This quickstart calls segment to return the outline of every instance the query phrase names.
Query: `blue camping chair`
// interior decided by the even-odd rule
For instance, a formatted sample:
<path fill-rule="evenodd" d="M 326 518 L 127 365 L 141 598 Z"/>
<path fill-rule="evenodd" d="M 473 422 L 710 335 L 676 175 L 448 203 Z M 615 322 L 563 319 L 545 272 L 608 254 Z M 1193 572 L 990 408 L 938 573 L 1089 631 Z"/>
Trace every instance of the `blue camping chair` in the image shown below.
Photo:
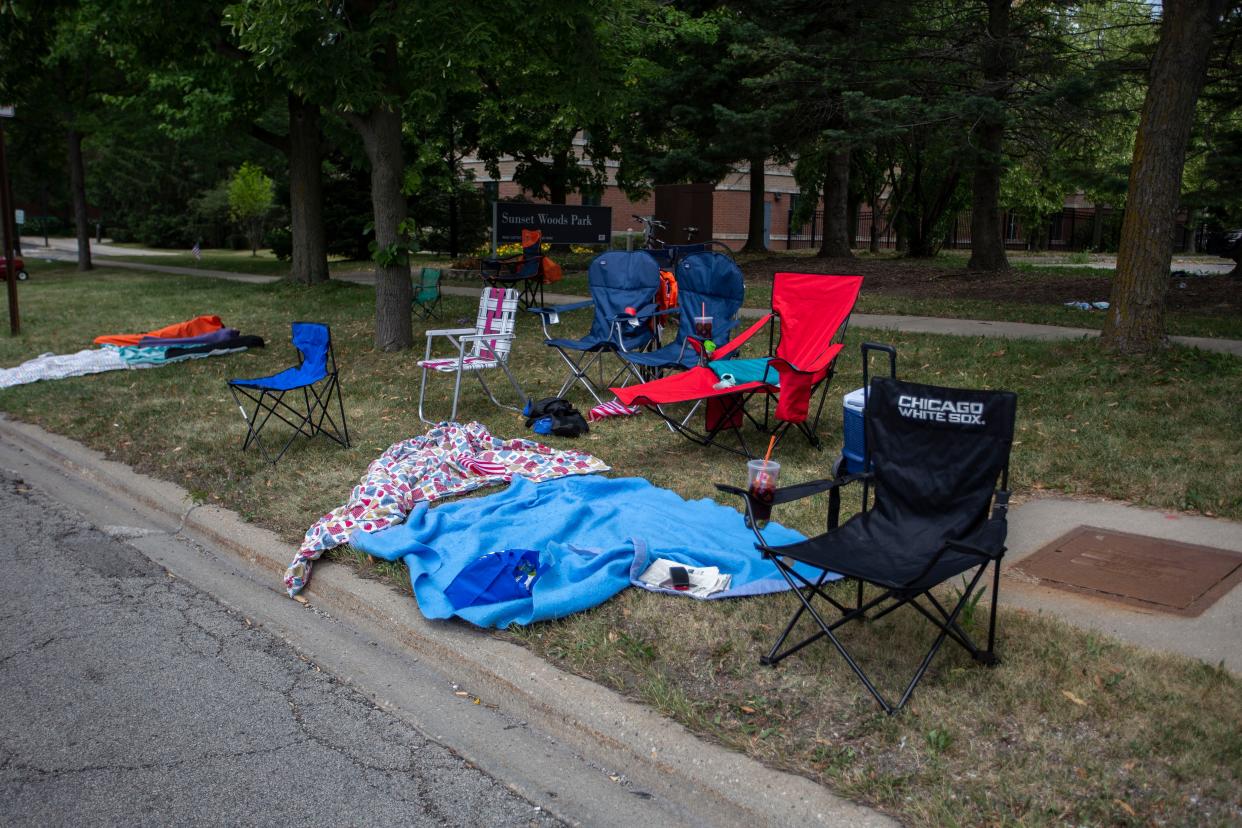
<path fill-rule="evenodd" d="M 652 351 L 642 352 L 625 351 L 618 354 L 634 377 L 641 382 L 653 378 L 645 375 L 672 369 L 677 370 L 695 367 L 704 353 L 703 342 L 709 339 L 718 347 L 727 343 L 738 322 L 737 315 L 744 301 L 744 284 L 741 270 L 729 256 L 715 252 L 697 252 L 682 258 L 675 269 L 678 298 L 678 308 L 652 312 L 653 317 L 670 319 L 675 314 L 677 327 L 675 340 Z M 711 333 L 696 331 L 696 317 L 705 316 L 711 319 Z"/>
<path fill-rule="evenodd" d="M 655 309 L 655 297 L 660 285 L 659 265 L 644 251 L 617 251 L 602 254 L 594 259 L 588 271 L 588 285 L 592 299 L 565 305 L 527 308 L 531 312 L 539 314 L 547 345 L 554 348 L 571 370 L 556 396 L 562 398 L 575 383 L 581 383 L 598 403 L 603 404 L 599 391 L 617 382 L 628 371 L 623 364 L 610 380 L 604 377 L 603 357 L 608 353 L 637 352 L 647 348 L 656 340 L 651 319 Z M 581 339 L 558 338 L 553 336 L 548 327 L 559 323 L 561 314 L 592 307 L 595 314 L 589 332 Z M 598 388 L 589 378 L 588 371 L 595 365 L 599 367 L 600 381 Z M 626 314 L 626 308 L 632 308 L 638 315 Z"/>
<path fill-rule="evenodd" d="M 271 463 L 277 463 L 299 434 L 310 437 L 321 434 L 347 448 L 350 444 L 341 395 L 338 373 L 329 326 L 320 323 L 294 322 L 291 340 L 302 356 L 300 364 L 270 376 L 251 379 L 233 379 L 228 381 L 228 386 L 249 428 L 243 444 L 243 451 L 255 444 Z M 273 457 L 259 436 L 272 416 L 295 429 L 278 453 Z M 329 410 L 334 395 L 336 399 L 340 421 L 339 427 Z M 285 395 L 301 390 L 301 406 L 295 393 L 292 405 L 285 401 Z M 248 414 L 243 399 L 253 404 L 253 411 Z"/>

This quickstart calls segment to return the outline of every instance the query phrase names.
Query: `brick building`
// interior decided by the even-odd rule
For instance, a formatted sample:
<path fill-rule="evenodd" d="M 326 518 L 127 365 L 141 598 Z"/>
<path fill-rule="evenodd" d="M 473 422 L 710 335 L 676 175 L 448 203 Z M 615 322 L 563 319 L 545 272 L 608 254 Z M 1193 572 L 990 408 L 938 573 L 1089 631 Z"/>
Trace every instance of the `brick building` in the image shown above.
<path fill-rule="evenodd" d="M 714 238 L 738 249 L 748 238 L 750 165 L 742 164 L 712 188 L 711 208 L 712 224 L 710 228 L 700 227 L 696 239 Z M 799 190 L 789 166 L 769 162 L 765 167 L 765 226 L 767 230 L 767 246 L 779 248 L 787 246 L 790 210 L 798 195 Z M 607 183 L 599 197 L 593 199 L 577 192 L 568 196 L 567 204 L 588 204 L 612 207 L 613 235 L 628 232 L 641 232 L 642 226 L 632 215 L 655 215 L 657 211 L 655 194 L 650 194 L 638 201 L 630 200 L 615 183 L 618 162 L 609 160 L 606 164 Z M 498 180 L 492 177 L 481 160 L 470 156 L 463 161 L 463 168 L 474 174 L 474 179 L 495 197 L 505 199 L 521 196 L 529 198 L 513 180 L 513 171 L 517 162 L 505 159 L 500 162 Z M 669 227 L 670 236 L 678 234 L 682 228 Z"/>

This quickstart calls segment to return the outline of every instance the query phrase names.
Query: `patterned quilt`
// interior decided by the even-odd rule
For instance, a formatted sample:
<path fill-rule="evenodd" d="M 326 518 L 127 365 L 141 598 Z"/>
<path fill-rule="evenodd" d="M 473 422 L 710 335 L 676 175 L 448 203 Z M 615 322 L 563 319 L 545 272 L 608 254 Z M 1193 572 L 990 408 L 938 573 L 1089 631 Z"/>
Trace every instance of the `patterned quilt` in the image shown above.
<path fill-rule="evenodd" d="M 570 450 L 559 451 L 531 440 L 519 438 L 505 440 L 493 436 L 481 423 L 442 422 L 423 435 L 394 444 L 375 460 L 352 492 L 348 502 L 321 517 L 307 532 L 297 555 L 286 573 L 285 584 L 290 596 L 296 595 L 308 582 L 312 564 L 324 551 L 346 543 L 355 531 L 374 532 L 403 522 L 416 502 L 436 500 L 487 486 L 511 482 L 516 475 L 537 483 L 569 475 L 595 473 L 610 470 L 604 462 L 587 453 Z"/>

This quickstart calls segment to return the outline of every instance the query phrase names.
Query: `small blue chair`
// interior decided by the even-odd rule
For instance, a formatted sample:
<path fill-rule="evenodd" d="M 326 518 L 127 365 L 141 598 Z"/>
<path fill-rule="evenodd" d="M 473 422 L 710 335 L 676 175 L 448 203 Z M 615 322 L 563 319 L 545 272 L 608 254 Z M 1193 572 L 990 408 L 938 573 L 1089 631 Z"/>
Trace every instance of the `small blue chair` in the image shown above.
<path fill-rule="evenodd" d="M 320 323 L 294 322 L 290 339 L 301 355 L 300 364 L 270 376 L 251 379 L 230 379 L 228 386 L 248 428 L 243 445 L 243 452 L 254 444 L 274 466 L 300 434 L 309 438 L 321 434 L 347 448 L 350 444 L 341 395 L 338 372 L 329 327 Z M 278 452 L 273 457 L 259 435 L 273 416 L 295 429 Z M 334 395 L 340 420 L 339 427 L 329 409 Z M 284 399 L 289 393 L 294 392 L 292 405 Z M 253 404 L 253 409 L 249 414 L 243 401 Z M 299 405 L 297 391 L 302 391 Z"/>

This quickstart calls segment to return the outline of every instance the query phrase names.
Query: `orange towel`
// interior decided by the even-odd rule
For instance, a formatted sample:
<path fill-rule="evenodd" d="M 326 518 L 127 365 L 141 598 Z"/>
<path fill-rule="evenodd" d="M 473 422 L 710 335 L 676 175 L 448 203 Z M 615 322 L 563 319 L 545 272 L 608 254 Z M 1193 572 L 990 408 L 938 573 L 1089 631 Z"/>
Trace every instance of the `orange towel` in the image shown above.
<path fill-rule="evenodd" d="M 176 338 L 193 337 L 208 333 L 222 328 L 223 324 L 219 316 L 213 315 L 204 315 L 142 334 L 130 334 L 102 335 L 94 339 L 95 345 L 108 344 L 120 346 L 127 346 L 138 345 L 142 337 Z"/>

